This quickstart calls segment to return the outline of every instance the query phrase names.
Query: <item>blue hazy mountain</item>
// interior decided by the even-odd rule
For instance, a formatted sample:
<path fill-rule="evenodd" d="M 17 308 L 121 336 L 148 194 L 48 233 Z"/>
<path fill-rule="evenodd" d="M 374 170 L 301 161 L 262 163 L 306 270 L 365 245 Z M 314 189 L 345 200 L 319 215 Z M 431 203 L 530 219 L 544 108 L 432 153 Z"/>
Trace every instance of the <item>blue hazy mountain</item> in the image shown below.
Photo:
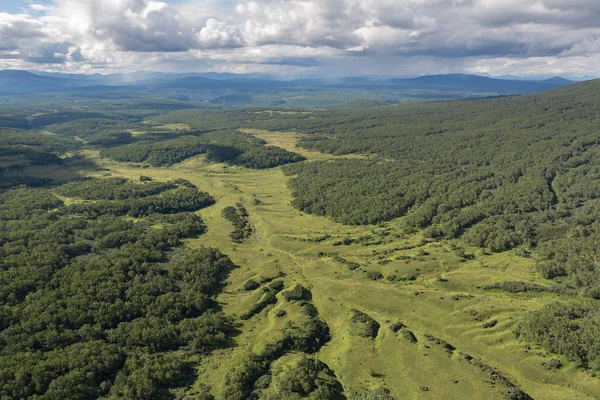
<path fill-rule="evenodd" d="M 520 94 L 540 92 L 568 85 L 574 82 L 569 80 L 560 78 L 555 78 L 539 81 L 529 81 L 497 79 L 478 75 L 456 74 L 447 74 L 443 75 L 433 75 L 425 76 L 409 79 L 393 79 L 392 82 L 412 88 L 431 89 L 436 89 L 440 91 L 453 91 L 457 90 L 476 93 L 492 93 L 508 95 L 513 94 Z"/>
<path fill-rule="evenodd" d="M 460 74 L 431 75 L 414 78 L 348 77 L 344 78 L 304 79 L 281 81 L 265 75 L 246 75 L 211 73 L 187 73 L 179 74 L 142 71 L 133 73 L 102 75 L 98 74 L 88 75 L 48 73 L 35 73 L 28 71 L 6 70 L 0 72 L 0 95 L 38 94 L 49 93 L 72 93 L 76 95 L 118 96 L 133 95 L 137 97 L 148 95 L 168 98 L 210 101 L 219 104 L 241 105 L 246 104 L 283 104 L 317 106 L 340 104 L 355 98 L 371 98 L 378 101 L 395 102 L 409 99 L 466 98 L 534 93 L 557 88 L 571 84 L 570 80 L 558 77 L 542 80 L 520 80 L 498 79 L 484 76 Z M 298 99 L 315 98 L 320 96 L 320 100 L 313 102 L 303 100 L 299 104 Z M 287 100 L 291 98 L 297 98 L 291 102 Z"/>
<path fill-rule="evenodd" d="M 74 82 L 63 77 L 49 77 L 31 73 L 26 71 L 16 70 L 2 70 L 0 73 L 0 94 L 13 94 L 37 92 L 58 91 L 66 90 L 74 86 Z"/>

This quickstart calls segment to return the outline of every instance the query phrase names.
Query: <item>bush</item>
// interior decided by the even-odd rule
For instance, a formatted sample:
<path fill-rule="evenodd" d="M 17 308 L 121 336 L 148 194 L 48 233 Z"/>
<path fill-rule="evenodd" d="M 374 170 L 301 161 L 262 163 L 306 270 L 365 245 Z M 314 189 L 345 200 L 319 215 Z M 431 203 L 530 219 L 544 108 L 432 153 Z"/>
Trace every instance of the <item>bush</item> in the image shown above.
<path fill-rule="evenodd" d="M 486 329 L 492 328 L 496 326 L 498 322 L 497 320 L 490 320 L 482 325 L 483 328 Z"/>
<path fill-rule="evenodd" d="M 300 351 L 307 353 L 313 353 L 317 351 L 326 343 L 330 340 L 329 328 L 326 323 L 319 319 L 318 316 L 302 315 L 297 323 L 288 325 L 284 330 L 284 337 L 283 344 L 286 349 Z"/>
<path fill-rule="evenodd" d="M 256 355 L 252 355 L 247 359 L 243 361 L 241 365 L 237 367 L 226 375 L 224 397 L 227 400 L 244 400 L 248 399 L 251 392 L 253 391 L 255 382 L 260 378 L 267 373 L 270 365 L 270 361 L 264 359 L 260 356 Z"/>
<path fill-rule="evenodd" d="M 254 280 L 252 278 L 244 283 L 244 290 L 247 291 L 252 291 L 260 287 L 260 284 Z"/>
<path fill-rule="evenodd" d="M 281 280 L 274 280 L 267 286 L 269 290 L 273 291 L 274 293 L 278 293 L 282 290 L 283 290 L 285 286 L 283 281 Z"/>
<path fill-rule="evenodd" d="M 378 271 L 367 271 L 366 274 L 367 278 L 371 280 L 379 280 L 383 278 L 383 275 Z"/>
<path fill-rule="evenodd" d="M 235 229 L 231 232 L 230 236 L 234 242 L 241 243 L 244 239 L 252 234 L 252 229 L 249 223 L 248 215 L 247 211 L 242 204 L 238 203 L 235 207 L 231 206 L 225 207 L 222 211 L 222 216 L 226 219 L 232 223 Z"/>
<path fill-rule="evenodd" d="M 315 358 L 302 358 L 298 362 L 291 366 L 274 378 L 273 385 L 279 394 L 284 398 L 292 398 L 293 393 L 302 397 L 308 397 L 312 399 L 333 400 L 341 397 L 341 386 L 332 370 L 326 364 Z"/>
<path fill-rule="evenodd" d="M 360 337 L 369 338 L 373 339 L 377 337 L 380 326 L 375 320 L 365 313 L 355 309 L 350 309 L 350 319 L 351 327 L 350 332 L 355 335 Z"/>
<path fill-rule="evenodd" d="M 297 283 L 294 287 L 283 292 L 282 295 L 286 301 L 291 301 L 310 300 L 311 296 L 310 291 L 301 285 Z"/>
<path fill-rule="evenodd" d="M 409 342 L 413 343 L 417 343 L 418 341 L 416 337 L 413 332 L 405 328 L 404 328 L 400 330 L 400 331 L 404 338 L 408 340 Z"/>
<path fill-rule="evenodd" d="M 392 332 L 396 333 L 401 329 L 405 327 L 404 323 L 398 322 L 390 325 L 389 328 Z"/>
<path fill-rule="evenodd" d="M 361 265 L 355 262 L 349 261 L 344 258 L 340 256 L 335 256 L 334 259 L 335 261 L 347 266 L 349 270 L 353 271 L 354 270 L 358 269 L 360 266 Z"/>
<path fill-rule="evenodd" d="M 245 320 L 249 319 L 253 316 L 258 314 L 271 304 L 277 303 L 277 298 L 273 292 L 266 292 L 259 301 L 250 308 L 249 311 L 240 316 L 241 320 Z"/>

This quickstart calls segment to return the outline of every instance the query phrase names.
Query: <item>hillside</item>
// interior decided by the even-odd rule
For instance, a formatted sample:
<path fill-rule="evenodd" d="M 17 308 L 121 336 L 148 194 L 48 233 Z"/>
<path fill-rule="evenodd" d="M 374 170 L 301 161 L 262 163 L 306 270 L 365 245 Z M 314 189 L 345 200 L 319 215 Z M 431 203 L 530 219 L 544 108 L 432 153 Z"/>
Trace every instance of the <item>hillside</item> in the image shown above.
<path fill-rule="evenodd" d="M 36 92 L 65 90 L 74 85 L 73 82 L 63 78 L 42 76 L 25 71 L 15 70 L 4 70 L 0 72 L 0 95 L 11 94 L 19 94 Z"/>

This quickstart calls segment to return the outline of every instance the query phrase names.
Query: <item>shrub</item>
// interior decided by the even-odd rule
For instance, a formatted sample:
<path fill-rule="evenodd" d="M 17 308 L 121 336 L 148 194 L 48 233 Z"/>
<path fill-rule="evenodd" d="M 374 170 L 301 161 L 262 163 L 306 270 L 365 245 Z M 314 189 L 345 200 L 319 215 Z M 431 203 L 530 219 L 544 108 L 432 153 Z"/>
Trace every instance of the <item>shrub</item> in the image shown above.
<path fill-rule="evenodd" d="M 282 295 L 286 301 L 291 301 L 308 300 L 312 297 L 310 291 L 299 284 L 296 284 L 293 288 L 286 290 Z"/>
<path fill-rule="evenodd" d="M 379 280 L 383 278 L 383 276 L 381 272 L 377 271 L 367 271 L 366 274 L 367 278 L 371 280 Z"/>
<path fill-rule="evenodd" d="M 377 337 L 380 326 L 375 320 L 368 315 L 356 309 L 351 309 L 350 311 L 351 333 L 357 336 L 373 339 Z"/>
<path fill-rule="evenodd" d="M 417 343 L 418 341 L 416 337 L 413 332 L 405 328 L 404 328 L 400 330 L 400 331 L 405 339 L 412 343 Z"/>
<path fill-rule="evenodd" d="M 260 287 L 260 284 L 254 280 L 253 279 L 249 279 L 251 280 L 246 281 L 244 285 L 244 290 L 247 291 L 252 291 Z"/>

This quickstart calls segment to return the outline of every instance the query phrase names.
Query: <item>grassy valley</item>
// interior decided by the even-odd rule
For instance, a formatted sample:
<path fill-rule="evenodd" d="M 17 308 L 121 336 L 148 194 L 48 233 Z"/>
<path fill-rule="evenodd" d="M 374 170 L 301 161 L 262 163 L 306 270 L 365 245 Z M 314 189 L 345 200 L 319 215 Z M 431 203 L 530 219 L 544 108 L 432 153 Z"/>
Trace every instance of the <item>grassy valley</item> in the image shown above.
<path fill-rule="evenodd" d="M 599 81 L 591 81 L 540 94 L 504 98 L 402 105 L 358 104 L 324 110 L 271 107 L 208 109 L 197 104 L 131 102 L 128 108 L 106 102 L 80 111 L 67 104 L 62 109 L 0 107 L 0 225 L 0 398 L 348 399 L 592 399 L 600 397 L 598 324 L 597 205 Z"/>

